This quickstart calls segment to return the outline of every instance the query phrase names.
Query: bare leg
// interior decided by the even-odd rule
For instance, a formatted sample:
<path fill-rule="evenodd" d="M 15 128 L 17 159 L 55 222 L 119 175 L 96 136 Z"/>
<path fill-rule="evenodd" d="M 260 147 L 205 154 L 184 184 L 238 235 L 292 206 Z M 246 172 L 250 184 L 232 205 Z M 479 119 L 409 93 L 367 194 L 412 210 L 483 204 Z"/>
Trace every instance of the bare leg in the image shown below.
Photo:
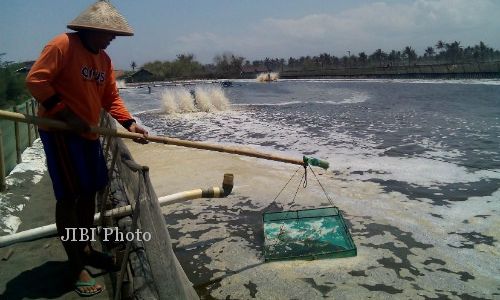
<path fill-rule="evenodd" d="M 78 219 L 81 228 L 86 228 L 90 231 L 94 226 L 95 202 L 95 193 L 83 196 L 77 203 Z M 82 249 L 84 255 L 89 255 L 92 249 L 90 241 L 86 243 Z"/>
<path fill-rule="evenodd" d="M 93 249 L 89 241 L 82 249 L 83 262 L 86 264 L 109 271 L 116 271 L 117 267 L 115 259 L 113 256 L 99 252 Z M 95 194 L 83 196 L 81 201 L 79 201 L 77 205 L 80 227 L 90 229 L 94 227 L 93 223 L 95 211 L 96 204 L 95 199 Z"/>
<path fill-rule="evenodd" d="M 56 204 L 56 223 L 59 235 L 62 236 L 66 234 L 66 228 L 91 228 L 93 221 L 93 217 L 95 206 L 94 201 L 86 201 L 80 198 L 79 201 L 58 201 Z M 83 255 L 84 249 L 88 247 L 88 242 L 78 241 L 61 241 L 66 251 L 71 268 L 72 275 L 76 281 L 88 282 L 92 280 L 92 278 L 88 272 L 84 269 Z M 96 285 L 79 287 L 79 290 L 83 292 L 94 292 L 102 289 L 102 285 L 96 284 Z M 89 221 L 89 215 L 91 215 L 91 221 Z"/>
<path fill-rule="evenodd" d="M 79 224 L 77 214 L 76 205 L 73 200 L 69 200 L 65 201 L 57 201 L 56 206 L 56 224 L 59 236 L 65 236 L 67 228 L 79 228 Z M 80 249 L 82 246 L 82 242 L 76 241 L 62 241 L 63 247 L 65 248 L 71 268 L 72 276 L 76 278 L 84 267 L 82 259 L 80 253 Z"/>

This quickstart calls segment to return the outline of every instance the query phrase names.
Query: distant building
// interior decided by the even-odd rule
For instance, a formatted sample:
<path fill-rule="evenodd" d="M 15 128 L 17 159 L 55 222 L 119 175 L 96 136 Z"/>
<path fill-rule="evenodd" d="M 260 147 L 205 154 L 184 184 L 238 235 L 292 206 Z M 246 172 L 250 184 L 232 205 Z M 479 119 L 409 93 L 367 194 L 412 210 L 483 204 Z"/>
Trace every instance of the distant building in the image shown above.
<path fill-rule="evenodd" d="M 154 74 L 145 69 L 142 69 L 141 67 L 141 69 L 127 77 L 126 80 L 128 82 L 144 82 L 151 81 L 153 78 Z"/>
<path fill-rule="evenodd" d="M 28 73 L 35 62 L 36 61 L 27 61 L 19 64 L 21 66 L 16 70 L 16 74 L 17 73 L 27 74 Z"/>
<path fill-rule="evenodd" d="M 271 72 L 270 71 L 266 66 L 257 66 L 249 65 L 245 65 L 241 67 L 241 74 L 240 72 L 241 77 L 246 78 L 255 78 L 258 74 Z"/>
<path fill-rule="evenodd" d="M 121 76 L 122 78 L 125 74 L 125 71 L 123 70 L 114 70 L 114 74 L 116 79 L 122 79 Z"/>

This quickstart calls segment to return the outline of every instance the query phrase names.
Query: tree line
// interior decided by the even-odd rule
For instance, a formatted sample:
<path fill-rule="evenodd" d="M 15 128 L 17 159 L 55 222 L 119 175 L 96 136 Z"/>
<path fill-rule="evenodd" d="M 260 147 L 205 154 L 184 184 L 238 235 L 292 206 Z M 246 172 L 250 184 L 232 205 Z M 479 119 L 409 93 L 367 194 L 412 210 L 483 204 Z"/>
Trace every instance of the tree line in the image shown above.
<path fill-rule="evenodd" d="M 181 54 L 173 61 L 155 61 L 146 63 L 141 67 L 154 74 L 154 80 L 193 78 L 237 78 L 246 70 L 258 69 L 269 71 L 277 71 L 332 68 L 356 68 L 423 65 L 430 64 L 452 64 L 482 62 L 500 60 L 500 51 L 489 47 L 482 40 L 478 45 L 463 47 L 459 41 L 447 42 L 440 40 L 433 46 L 426 47 L 422 55 L 418 55 L 414 48 L 407 46 L 402 49 L 386 51 L 379 49 L 370 54 L 363 52 L 356 54 L 346 51 L 346 55 L 339 57 L 325 52 L 315 56 L 307 56 L 283 58 L 268 58 L 250 61 L 241 56 L 228 52 L 215 56 L 212 64 L 202 64 L 196 61 L 193 54 Z M 132 62 L 131 67 L 135 69 L 136 63 Z"/>
<path fill-rule="evenodd" d="M 153 73 L 152 80 L 179 79 L 194 79 L 207 78 L 230 77 L 239 77 L 244 58 L 233 54 L 229 52 L 214 56 L 214 64 L 201 64 L 200 62 L 196 61 L 193 54 L 181 54 L 177 55 L 175 60 L 171 61 L 162 61 L 158 60 L 145 63 L 141 68 Z M 137 64 L 133 61 L 130 66 L 134 72 Z M 131 74 L 129 72 L 126 76 Z"/>
<path fill-rule="evenodd" d="M 6 53 L 0 53 L 0 107 L 3 108 L 9 107 L 13 105 L 18 104 L 26 100 L 30 96 L 25 86 L 25 73 L 16 72 L 23 64 L 7 61 L 3 61 L 2 58 Z"/>
<path fill-rule="evenodd" d="M 386 52 L 381 49 L 377 49 L 372 53 L 361 52 L 356 55 L 346 51 L 347 55 L 339 57 L 325 53 L 320 54 L 316 56 L 303 56 L 299 58 L 290 57 L 286 62 L 281 58 L 258 60 L 251 63 L 247 61 L 246 63 L 255 66 L 263 65 L 272 70 L 278 70 L 283 67 L 308 69 L 309 68 L 326 68 L 367 67 L 398 66 L 410 66 L 418 64 L 447 64 L 468 63 L 500 60 L 500 51 L 489 47 L 482 41 L 477 45 L 465 47 L 461 46 L 461 42 L 457 41 L 447 43 L 440 40 L 433 46 L 428 46 L 424 51 L 423 55 L 419 56 L 411 46 L 407 46 L 400 50 L 391 50 Z"/>

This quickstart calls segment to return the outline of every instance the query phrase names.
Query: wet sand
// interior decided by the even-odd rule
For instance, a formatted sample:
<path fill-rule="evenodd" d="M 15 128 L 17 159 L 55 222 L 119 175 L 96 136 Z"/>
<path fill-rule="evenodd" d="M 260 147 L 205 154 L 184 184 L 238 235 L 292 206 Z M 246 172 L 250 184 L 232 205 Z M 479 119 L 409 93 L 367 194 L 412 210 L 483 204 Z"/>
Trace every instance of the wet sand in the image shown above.
<path fill-rule="evenodd" d="M 137 163 L 150 166 L 150 176 L 158 197 L 185 190 L 221 185 L 223 173 L 234 173 L 235 187 L 232 194 L 224 199 L 202 199 L 169 206 L 163 209 L 170 233 L 174 243 L 174 250 L 187 274 L 202 298 L 229 299 L 422 299 L 430 298 L 451 299 L 494 299 L 500 297 L 499 246 L 499 191 L 492 196 L 438 206 L 426 199 L 413 200 L 398 192 L 386 192 L 379 184 L 354 180 L 346 174 L 314 169 L 337 206 L 343 211 L 358 249 L 358 255 L 350 258 L 264 262 L 262 251 L 263 242 L 262 213 L 267 210 L 312 208 L 330 205 L 312 175 L 308 174 L 308 189 L 300 188 L 294 203 L 292 199 L 299 183 L 297 176 L 275 203 L 274 198 L 296 170 L 297 166 L 226 154 L 156 144 L 142 145 L 126 142 Z"/>

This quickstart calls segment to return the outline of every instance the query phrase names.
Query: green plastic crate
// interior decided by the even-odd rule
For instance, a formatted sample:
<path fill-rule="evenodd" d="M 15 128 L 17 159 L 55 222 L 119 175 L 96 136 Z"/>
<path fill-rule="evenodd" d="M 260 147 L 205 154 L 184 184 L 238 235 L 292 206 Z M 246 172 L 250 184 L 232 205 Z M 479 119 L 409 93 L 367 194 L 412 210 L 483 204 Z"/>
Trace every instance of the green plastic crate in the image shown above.
<path fill-rule="evenodd" d="M 353 240 L 344 220 L 342 214 L 337 207 L 326 207 L 324 208 L 291 211 L 271 212 L 265 212 L 263 215 L 264 231 L 264 256 L 266 261 L 302 258 L 303 259 L 332 258 L 357 256 L 357 250 Z"/>

